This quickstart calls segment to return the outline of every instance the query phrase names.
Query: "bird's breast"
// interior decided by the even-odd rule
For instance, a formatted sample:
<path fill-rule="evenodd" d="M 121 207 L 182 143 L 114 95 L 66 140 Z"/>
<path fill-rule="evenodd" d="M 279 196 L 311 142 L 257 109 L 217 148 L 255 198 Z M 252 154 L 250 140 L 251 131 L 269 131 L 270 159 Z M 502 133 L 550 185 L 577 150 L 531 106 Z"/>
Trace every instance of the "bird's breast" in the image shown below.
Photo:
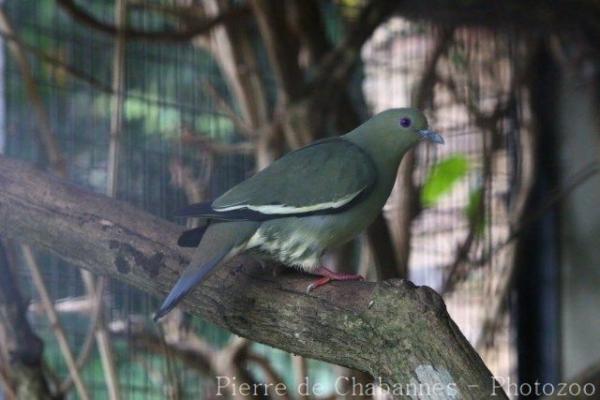
<path fill-rule="evenodd" d="M 262 225 L 250 239 L 246 247 L 249 250 L 256 251 L 276 260 L 285 265 L 296 267 L 309 272 L 319 266 L 319 259 L 324 249 L 314 232 L 310 232 L 297 226 L 293 229 L 280 223 L 273 224 L 267 222 Z M 286 220 L 297 218 L 284 218 Z"/>

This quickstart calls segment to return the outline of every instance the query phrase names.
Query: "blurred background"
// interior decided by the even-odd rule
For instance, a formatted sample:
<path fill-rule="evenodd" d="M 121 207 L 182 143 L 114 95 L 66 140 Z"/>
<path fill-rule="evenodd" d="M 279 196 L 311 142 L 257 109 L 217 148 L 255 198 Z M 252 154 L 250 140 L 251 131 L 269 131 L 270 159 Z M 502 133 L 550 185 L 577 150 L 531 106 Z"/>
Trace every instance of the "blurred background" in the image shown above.
<path fill-rule="evenodd" d="M 327 265 L 367 275 L 369 280 L 406 278 L 442 293 L 453 318 L 501 383 L 595 383 L 595 395 L 580 393 L 581 398 L 600 398 L 600 230 L 599 125 L 600 7 L 596 1 L 529 1 L 255 0 L 0 0 L 0 154 L 28 161 L 88 189 L 113 196 L 170 221 L 183 205 L 214 198 L 283 154 L 318 139 L 347 132 L 373 114 L 390 107 L 417 106 L 425 110 L 431 126 L 446 138 L 445 146 L 422 145 L 405 158 L 398 173 L 397 185 L 381 216 L 360 238 L 327 256 Z M 0 279 L 8 298 L 26 305 L 13 321 L 7 317 L 9 304 L 0 302 L 0 399 L 16 399 L 16 387 L 24 381 L 36 388 L 31 398 L 80 399 L 211 399 L 216 397 L 217 375 L 236 376 L 239 381 L 296 384 L 308 377 L 325 388 L 321 396 L 302 396 L 291 390 L 283 398 L 336 399 L 335 379 L 343 374 L 368 383 L 370 376 L 290 354 L 243 339 L 177 310 L 158 326 L 150 320 L 160 301 L 121 283 L 80 271 L 48 253 L 2 237 Z M 20 326 L 36 335 L 43 344 L 40 369 L 32 376 L 13 370 L 5 326 Z M 512 398 L 536 398 L 526 394 L 508 390 Z M 244 397 L 226 390 L 227 398 Z"/>

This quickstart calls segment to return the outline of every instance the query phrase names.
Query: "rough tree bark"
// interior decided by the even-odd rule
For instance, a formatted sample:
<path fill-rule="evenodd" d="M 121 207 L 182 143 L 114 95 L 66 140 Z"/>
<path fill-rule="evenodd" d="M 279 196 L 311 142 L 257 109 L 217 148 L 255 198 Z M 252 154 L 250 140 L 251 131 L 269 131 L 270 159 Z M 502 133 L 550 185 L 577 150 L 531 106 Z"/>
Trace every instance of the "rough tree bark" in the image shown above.
<path fill-rule="evenodd" d="M 506 395 L 496 385 L 492 375 L 449 316 L 441 299 L 431 288 L 415 286 L 406 281 L 392 280 L 378 283 L 358 282 L 334 283 L 309 294 L 304 293 L 309 277 L 293 273 L 274 278 L 249 257 L 242 256 L 221 267 L 184 302 L 187 310 L 241 336 L 295 353 L 368 372 L 396 390 L 410 391 L 412 387 L 437 392 L 428 398 L 415 393 L 409 398 L 449 399 L 480 399 L 492 397 L 506 399 Z M 175 245 L 181 227 L 150 215 L 121 202 L 82 190 L 57 178 L 38 171 L 19 161 L 0 158 L 0 234 L 47 249 L 76 266 L 113 277 L 159 297 L 165 295 L 188 260 L 190 252 Z"/>

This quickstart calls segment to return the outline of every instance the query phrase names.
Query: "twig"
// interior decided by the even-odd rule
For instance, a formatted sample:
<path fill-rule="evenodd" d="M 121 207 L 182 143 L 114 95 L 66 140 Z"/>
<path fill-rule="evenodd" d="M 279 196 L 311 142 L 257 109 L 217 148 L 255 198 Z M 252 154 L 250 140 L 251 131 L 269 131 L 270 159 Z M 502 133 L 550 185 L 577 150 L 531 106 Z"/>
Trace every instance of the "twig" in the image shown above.
<path fill-rule="evenodd" d="M 54 307 L 58 313 L 86 313 L 91 311 L 92 307 L 90 299 L 86 296 L 78 296 L 74 297 L 70 297 L 66 298 L 58 299 L 54 301 Z M 44 310 L 40 302 L 31 301 L 28 307 L 28 311 L 36 314 L 43 315 Z"/>
<path fill-rule="evenodd" d="M 294 39 L 286 23 L 285 15 L 288 11 L 286 2 L 282 2 L 266 0 L 251 0 L 249 2 L 254 14 L 273 73 L 277 82 L 278 92 L 278 101 L 285 106 L 299 99 L 305 89 L 305 78 L 298 64 L 298 44 Z"/>
<path fill-rule="evenodd" d="M 16 43 L 20 46 L 22 50 L 31 54 L 38 58 L 43 62 L 54 67 L 61 68 L 68 74 L 74 78 L 90 86 L 94 89 L 98 90 L 109 95 L 120 95 L 113 90 L 111 86 L 97 79 L 93 76 L 65 62 L 58 58 L 51 55 L 36 47 L 24 42 L 17 37 L 0 30 L 0 34 L 5 40 Z M 151 98 L 146 96 L 133 93 L 126 93 L 128 98 L 139 100 L 143 102 L 162 106 L 187 108 L 191 111 L 197 111 L 197 109 L 184 104 L 180 104 L 176 102 L 158 98 Z"/>
<path fill-rule="evenodd" d="M 210 356 L 203 352 L 198 351 L 198 347 L 186 346 L 184 341 L 181 340 L 172 342 L 163 340 L 157 335 L 147 329 L 144 322 L 138 322 L 130 318 L 126 320 L 116 321 L 109 324 L 109 329 L 114 338 L 119 338 L 126 339 L 132 347 L 147 352 L 166 356 L 171 355 L 175 356 L 181 360 L 186 366 L 199 372 L 208 375 L 212 373 L 211 368 Z"/>
<path fill-rule="evenodd" d="M 78 369 L 82 370 L 92 354 L 96 330 L 103 310 L 102 304 L 103 296 L 90 296 L 89 293 L 86 297 L 91 305 L 89 312 L 84 313 L 89 316 L 88 332 L 87 332 L 83 343 L 80 348 L 76 363 Z M 59 393 L 66 394 L 70 389 L 74 383 L 72 378 L 69 374 L 58 386 Z M 103 293 L 104 289 L 105 279 L 99 279 L 96 285 L 96 293 Z M 56 307 L 57 311 L 60 311 L 59 307 Z"/>
<path fill-rule="evenodd" d="M 509 227 L 521 224 L 527 210 L 527 205 L 534 182 L 537 154 L 536 138 L 530 98 L 530 89 L 525 86 L 519 89 L 515 88 L 511 91 L 520 97 L 521 101 L 520 120 L 521 129 L 518 137 L 521 159 L 518 184 L 512 186 L 519 188 L 514 197 L 513 204 L 509 218 Z M 505 247 L 507 259 L 510 258 L 514 261 L 506 263 L 506 267 L 501 269 L 497 281 L 497 286 L 491 289 L 490 304 L 486 306 L 487 311 L 481 323 L 481 332 L 475 343 L 476 348 L 484 350 L 492 344 L 494 335 L 501 321 L 505 310 L 506 300 L 513 286 L 513 279 L 517 266 L 514 260 L 515 246 Z M 531 56 L 524 65 L 524 70 L 519 74 L 521 83 L 526 83 L 526 77 L 537 71 L 537 57 Z M 538 54 L 537 48 L 544 43 L 539 39 L 527 42 L 526 49 L 526 54 Z M 496 251 L 493 250 L 486 255 L 485 263 L 492 259 L 500 250 Z"/>
<path fill-rule="evenodd" d="M 489 153 L 494 151 L 494 137 L 498 134 L 497 130 L 498 122 L 509 114 L 517 106 L 517 95 L 511 95 L 506 101 L 497 103 L 493 111 L 489 113 L 482 112 L 473 100 L 461 96 L 454 81 L 449 79 L 440 79 L 440 83 L 446 86 L 457 102 L 464 105 L 472 116 L 476 124 L 485 133 L 489 133 L 484 138 L 484 152 Z M 457 255 L 450 267 L 442 290 L 444 294 L 452 290 L 458 282 L 466 277 L 465 271 L 459 271 L 459 265 L 466 260 L 475 235 L 473 229 L 475 228 L 472 223 L 469 227 L 469 232 L 465 240 L 458 250 Z M 535 54 L 533 47 L 539 44 L 534 41 L 528 44 L 528 55 L 524 60 L 522 69 L 515 72 L 508 92 L 514 94 L 519 92 L 534 68 Z M 527 166 L 527 154 L 522 164 L 524 179 L 521 190 L 522 194 L 516 207 L 514 222 L 520 225 L 523 223 L 523 213 L 527 196 L 531 187 L 531 183 L 527 184 L 533 174 L 532 167 Z M 487 262 L 498 252 L 512 241 L 516 237 L 509 237 L 499 248 L 490 250 L 481 260 L 471 262 L 475 265 L 482 265 Z M 484 154 L 484 176 L 486 181 L 491 179 L 491 156 Z M 532 147 L 530 143 L 526 143 L 527 129 L 522 135 L 522 148 L 526 150 Z M 494 313 L 489 313 L 483 325 L 490 325 L 489 318 Z M 509 270 L 514 269 L 514 262 L 508 265 Z M 511 276 L 513 272 L 509 271 L 506 276 Z M 499 304 L 491 308 L 499 309 Z M 501 294 L 503 299 L 506 294 Z M 488 138 L 489 134 L 493 137 Z"/>
<path fill-rule="evenodd" d="M 173 360 L 173 356 L 166 342 L 164 333 L 163 328 L 167 321 L 171 321 L 176 315 L 171 315 L 169 319 L 163 323 L 158 326 L 160 343 L 161 346 L 164 350 L 166 366 L 167 383 L 168 383 L 166 390 L 167 390 L 167 394 L 170 398 L 176 391 L 167 389 L 171 388 L 179 388 L 179 380 L 177 375 L 175 371 Z M 180 312 L 179 315 L 183 315 Z"/>
<path fill-rule="evenodd" d="M 216 349 L 201 338 L 191 332 L 181 332 L 177 318 L 168 318 L 161 322 L 161 331 L 165 331 L 162 337 L 150 331 L 145 324 L 145 319 L 141 318 L 138 320 L 132 318 L 125 320 L 115 321 L 110 324 L 110 331 L 114 337 L 127 340 L 133 347 L 144 351 L 169 357 L 175 356 L 187 366 L 204 375 L 213 376 L 216 372 L 216 366 L 228 363 L 230 359 L 238 359 L 240 354 L 244 353 L 238 362 L 249 362 L 257 364 L 263 371 L 270 382 L 276 384 L 284 381 L 266 358 L 254 353 L 245 353 L 250 341 L 235 336 L 221 351 Z M 279 396 L 285 400 L 289 399 L 287 392 L 285 396 Z M 172 313 L 169 317 L 176 315 Z"/>
<path fill-rule="evenodd" d="M 306 73 L 319 62 L 331 50 L 332 46 L 331 41 L 328 37 L 323 18 L 320 5 L 318 0 L 296 0 L 288 2 L 287 24 L 290 32 L 295 35 L 300 45 L 299 62 L 303 67 Z"/>
<path fill-rule="evenodd" d="M 108 157 L 107 180 L 106 194 L 111 197 L 116 198 L 119 166 L 120 142 L 123 127 L 124 95 L 126 37 L 125 33 L 127 18 L 127 0 L 115 0 L 115 25 L 118 29 L 115 39 L 115 48 L 113 58 L 113 74 L 112 91 L 117 94 L 112 97 L 111 106 L 110 136 Z M 119 382 L 112 347 L 103 320 L 99 318 L 95 332 L 97 344 L 106 380 L 110 400 L 120 400 Z M 104 286 L 104 277 L 99 277 L 100 285 L 96 284 L 94 276 L 90 272 L 82 270 L 82 276 L 89 296 L 93 298 L 102 297 L 101 290 Z M 99 302 L 100 309 L 103 303 Z"/>
<path fill-rule="evenodd" d="M 245 382 L 252 383 L 254 380 L 247 371 L 241 366 L 245 360 L 251 341 L 234 335 L 223 349 L 217 350 L 202 338 L 189 331 L 181 332 L 181 317 L 183 313 L 179 311 L 168 316 L 160 325 L 161 336 L 159 337 L 147 331 L 144 325 L 138 324 L 135 333 L 136 337 L 135 342 L 141 341 L 150 346 L 149 351 L 163 353 L 167 358 L 168 366 L 171 370 L 171 356 L 176 356 L 187 364 L 191 362 L 190 366 L 207 375 L 228 376 L 238 376 L 238 382 Z M 236 392 L 229 392 L 232 397 L 241 399 L 246 397 Z"/>
<path fill-rule="evenodd" d="M 487 114 L 480 110 L 475 101 L 468 96 L 462 97 L 454 81 L 450 79 L 440 79 L 439 81 L 447 88 L 457 104 L 463 104 L 467 109 L 476 124 L 482 132 L 483 136 L 483 153 L 482 157 L 483 163 L 483 178 L 482 191 L 486 189 L 490 182 L 492 174 L 492 159 L 494 136 L 497 135 L 497 126 L 499 121 L 507 116 L 510 111 L 516 106 L 516 100 L 515 96 L 510 96 L 508 100 L 504 102 L 498 102 L 492 112 Z M 462 243 L 458 246 L 454 260 L 444 269 L 447 271 L 441 292 L 444 296 L 454 289 L 457 283 L 466 278 L 468 271 L 460 268 L 468 258 L 470 250 L 475 242 L 477 225 L 479 221 L 470 221 L 469 229 L 465 238 Z M 484 196 L 481 196 L 478 206 L 478 213 L 477 218 L 484 218 Z M 513 90 L 517 90 L 518 86 L 522 81 L 516 77 L 513 81 Z"/>
<path fill-rule="evenodd" d="M 153 3 L 143 0 L 128 0 L 129 9 L 134 10 L 141 10 L 148 11 L 162 15 L 175 18 L 181 21 L 185 21 L 186 25 L 191 25 L 200 21 L 205 17 L 202 6 L 198 4 L 188 3 L 179 3 L 167 4 Z"/>
<path fill-rule="evenodd" d="M 125 75 L 125 61 L 126 37 L 122 29 L 126 26 L 127 10 L 127 0 L 116 0 L 115 9 L 115 15 L 116 25 L 119 29 L 115 41 L 115 47 L 113 57 L 113 64 L 112 91 L 116 94 L 112 97 L 110 107 L 111 111 L 110 130 L 110 136 L 108 158 L 107 181 L 106 194 L 111 197 L 116 197 L 117 191 L 117 183 L 119 167 L 120 139 L 122 132 L 123 126 Z"/>
<path fill-rule="evenodd" d="M 178 394 L 180 386 L 180 381 L 176 372 L 174 363 L 172 355 L 169 349 L 165 340 L 165 336 L 163 330 L 163 323 L 157 327 L 160 333 L 160 339 L 161 345 L 165 351 L 167 381 L 168 384 L 166 388 L 168 397 L 172 399 L 174 397 L 178 397 Z M 178 314 L 183 315 L 183 312 Z"/>
<path fill-rule="evenodd" d="M 31 275 L 34 286 L 39 295 L 46 312 L 51 328 L 55 335 L 60 349 L 70 374 L 73 378 L 74 383 L 81 400 L 90 400 L 88 391 L 84 383 L 80 373 L 77 367 L 73 353 L 70 347 L 63 327 L 53 306 L 53 303 L 43 280 L 39 267 L 31 249 L 28 246 L 22 245 L 20 247 L 26 263 Z"/>
<path fill-rule="evenodd" d="M 138 354 L 133 354 L 129 357 L 131 361 L 139 363 L 143 369 L 145 369 L 147 375 L 151 382 L 160 387 L 160 391 L 166 399 L 171 400 L 178 398 L 180 388 L 180 384 L 178 381 L 174 386 L 172 381 L 166 380 L 161 367 L 156 367 L 145 357 Z M 171 379 L 172 375 L 167 378 Z"/>
<path fill-rule="evenodd" d="M 22 398 L 26 396 L 46 400 L 50 398 L 53 394 L 48 384 L 48 375 L 44 373 L 42 365 L 43 361 L 43 342 L 34 332 L 27 317 L 27 311 L 26 302 L 19 289 L 13 267 L 13 260 L 8 252 L 9 248 L 4 241 L 0 239 L 0 382 L 5 388 L 4 392 L 12 399 Z"/>
<path fill-rule="evenodd" d="M 432 100 L 434 87 L 438 80 L 437 67 L 441 59 L 447 52 L 453 42 L 454 34 L 454 27 L 444 27 L 438 34 L 436 44 L 433 49 L 423 70 L 422 75 L 414 91 L 413 95 L 415 107 L 421 109 L 425 109 L 428 102 Z"/>
<path fill-rule="evenodd" d="M 119 382 L 115 364 L 113 352 L 107 332 L 104 326 L 102 295 L 106 278 L 100 276 L 96 281 L 93 274 L 88 271 L 81 270 L 81 274 L 86 288 L 87 295 L 93 300 L 95 308 L 95 313 L 90 319 L 90 332 L 94 334 L 104 373 L 107 387 L 109 394 L 111 400 L 116 400 L 120 398 Z M 84 347 L 78 360 L 83 364 L 86 360 L 87 355 Z M 85 339 L 84 346 L 87 344 L 89 339 Z"/>
<path fill-rule="evenodd" d="M 236 143 L 220 143 L 210 138 L 203 134 L 193 134 L 189 129 L 185 129 L 180 141 L 186 145 L 195 147 L 211 154 L 216 155 L 243 154 L 252 154 L 256 147 L 254 143 L 248 141 Z"/>
<path fill-rule="evenodd" d="M 7 400 L 18 400 L 16 393 L 10 382 L 10 379 L 7 373 L 5 368 L 0 365 L 0 384 L 3 390 L 2 394 L 6 395 Z M 8 365 L 7 363 L 3 365 Z"/>
<path fill-rule="evenodd" d="M 398 6 L 395 1 L 381 0 L 371 0 L 364 6 L 345 39 L 332 51 L 324 57 L 317 70 L 315 78 L 310 84 L 313 91 L 318 91 L 330 93 L 339 87 L 346 84 L 347 78 L 354 66 L 360 58 L 360 50 L 365 42 L 369 39 L 376 28 L 380 26 L 383 21 L 390 17 Z"/>
<path fill-rule="evenodd" d="M 533 212 L 529 215 L 523 217 L 518 225 L 512 229 L 511 233 L 505 241 L 498 245 L 484 257 L 477 260 L 476 264 L 482 264 L 488 261 L 492 256 L 500 251 L 523 233 L 528 228 L 546 214 L 549 210 L 569 196 L 573 191 L 600 172 L 600 164 L 596 162 L 590 162 L 566 180 L 567 183 L 563 186 L 555 188 L 549 193 L 545 201 Z"/>
<path fill-rule="evenodd" d="M 477 228 L 485 216 L 485 196 L 481 195 L 478 202 L 476 215 L 474 220 L 469 221 L 468 233 L 462 243 L 458 246 L 455 258 L 450 265 L 445 268 L 446 274 L 446 278 L 441 289 L 441 294 L 445 295 L 454 289 L 457 283 L 466 278 L 467 272 L 460 269 L 461 265 L 468 259 L 471 249 L 476 241 L 477 235 Z M 481 130 L 483 139 L 482 170 L 482 184 L 480 189 L 484 194 L 491 184 L 492 172 L 492 147 L 493 137 L 496 131 L 496 125 L 500 118 L 504 117 L 504 114 L 508 112 L 508 108 L 502 113 L 493 113 L 496 119 L 489 118 L 475 117 L 475 122 Z M 483 113 L 473 104 L 467 106 L 467 108 L 480 117 Z M 506 109 L 499 102 L 495 110 Z M 512 100 L 506 103 L 514 104 Z"/>
<path fill-rule="evenodd" d="M 245 361 L 256 364 L 263 372 L 268 381 L 269 382 L 275 385 L 285 382 L 283 378 L 275 369 L 270 361 L 266 358 L 253 352 L 245 355 Z M 279 392 L 277 397 L 283 400 L 290 400 L 290 396 L 287 390 L 287 385 L 285 389 L 283 396 Z"/>
<path fill-rule="evenodd" d="M 183 164 L 181 160 L 175 157 L 171 160 L 169 167 L 171 178 L 171 184 L 175 187 L 182 190 L 185 194 L 188 203 L 196 203 L 200 202 L 206 198 L 206 190 L 208 186 L 214 161 L 212 156 L 210 154 L 206 157 L 201 157 L 202 164 L 200 168 L 202 172 L 201 177 L 195 177 L 191 169 Z"/>
<path fill-rule="evenodd" d="M 85 316 L 89 316 L 90 322 L 88 326 L 88 330 L 83 343 L 80 347 L 76 362 L 77 367 L 80 371 L 84 367 L 92 353 L 94 343 L 96 326 L 101 310 L 100 303 L 102 298 L 93 299 L 88 296 L 56 301 L 53 303 L 57 313 L 77 313 Z M 67 375 L 63 381 L 56 383 L 57 390 L 59 397 L 64 395 L 73 387 L 73 380 L 71 375 Z M 44 313 L 44 306 L 40 303 L 34 303 L 29 306 L 30 311 L 40 314 Z M 104 280 L 99 280 L 97 286 L 103 284 Z"/>
<path fill-rule="evenodd" d="M 72 66 L 66 63 L 60 59 L 45 52 L 39 48 L 26 43 L 13 34 L 10 34 L 5 31 L 0 30 L 0 35 L 7 41 L 13 42 L 23 50 L 32 54 L 44 62 L 58 68 L 62 69 L 69 74 L 79 80 L 103 92 L 111 94 L 112 90 L 110 86 L 100 81 L 91 75 L 87 74 Z"/>
<path fill-rule="evenodd" d="M 65 176 L 65 161 L 61 153 L 58 142 L 50 127 L 50 121 L 41 96 L 35 83 L 29 62 L 18 42 L 14 41 L 8 41 L 7 44 L 10 51 L 18 64 L 27 93 L 31 101 L 34 112 L 39 122 L 38 127 L 41 140 L 46 149 L 50 164 L 55 171 L 58 171 L 60 176 Z M 15 35 L 9 19 L 4 10 L 0 8 L 0 31 L 13 38 Z"/>
<path fill-rule="evenodd" d="M 243 26 L 230 25 L 217 27 L 212 34 L 209 50 L 217 61 L 231 93 L 235 98 L 245 124 L 257 135 L 255 154 L 256 163 L 259 170 L 264 168 L 277 156 L 277 152 L 274 148 L 277 142 L 271 133 L 275 131 L 269 111 L 269 104 L 263 81 L 258 73 L 258 60 L 249 34 L 245 31 Z M 227 3 L 215 0 L 205 0 L 203 3 L 206 14 L 212 16 L 227 12 Z"/>
<path fill-rule="evenodd" d="M 236 112 L 232 109 L 224 98 L 218 92 L 218 91 L 210 81 L 206 80 L 204 82 L 204 86 L 215 102 L 221 111 L 231 119 L 236 127 L 240 130 L 241 133 L 249 139 L 256 139 L 256 132 L 252 130 L 244 120 L 238 116 Z"/>
<path fill-rule="evenodd" d="M 411 230 L 412 222 L 417 215 L 418 190 L 413 181 L 413 174 L 416 163 L 416 153 L 412 151 L 404 157 L 399 169 L 395 187 L 387 203 L 393 205 L 386 208 L 387 222 L 393 240 L 395 263 L 378 264 L 378 271 L 380 276 L 386 278 L 407 278 L 412 236 L 413 234 Z M 434 87 L 437 80 L 437 67 L 440 61 L 452 44 L 454 28 L 444 28 L 438 33 L 435 45 L 431 50 L 423 71 L 413 90 L 413 102 L 419 109 L 424 109 L 434 96 Z"/>
<path fill-rule="evenodd" d="M 569 179 L 567 184 L 563 187 L 554 189 L 546 200 L 535 212 L 528 216 L 523 218 L 519 224 L 513 231 L 505 241 L 498 245 L 493 249 L 484 257 L 475 262 L 480 265 L 487 262 L 521 235 L 525 230 L 542 217 L 553 207 L 567 197 L 578 187 L 600 172 L 600 167 L 597 162 L 592 162 L 577 172 Z M 482 325 L 482 332 L 476 343 L 476 348 L 480 349 L 487 345 L 490 341 L 490 337 L 493 333 L 504 310 L 505 300 L 510 292 L 512 285 L 515 272 L 514 266 L 507 271 L 501 285 L 496 291 L 495 300 L 488 317 L 486 317 Z"/>
<path fill-rule="evenodd" d="M 171 42 L 187 41 L 192 39 L 196 36 L 209 33 L 214 28 L 224 23 L 230 23 L 244 18 L 251 14 L 248 7 L 236 7 L 214 17 L 198 21 L 196 25 L 180 31 L 143 31 L 125 27 L 121 28 L 117 25 L 113 25 L 102 21 L 86 11 L 73 0 L 56 0 L 62 9 L 67 13 L 75 20 L 105 34 L 116 36 L 122 33 L 128 40 L 166 41 Z"/>
<path fill-rule="evenodd" d="M 298 355 L 292 355 L 292 366 L 294 378 L 297 385 L 301 384 L 307 379 L 308 375 L 308 367 L 306 358 Z M 299 393 L 299 397 L 303 399 L 310 399 L 311 396 L 307 394 L 303 395 Z"/>

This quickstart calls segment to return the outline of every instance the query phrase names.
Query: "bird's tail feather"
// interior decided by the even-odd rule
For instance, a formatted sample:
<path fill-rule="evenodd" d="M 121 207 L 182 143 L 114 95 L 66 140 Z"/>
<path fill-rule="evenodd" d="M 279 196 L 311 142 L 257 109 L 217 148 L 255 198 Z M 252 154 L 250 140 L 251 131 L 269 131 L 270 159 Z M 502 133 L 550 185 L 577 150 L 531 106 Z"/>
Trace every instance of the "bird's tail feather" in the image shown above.
<path fill-rule="evenodd" d="M 235 250 L 242 244 L 250 238 L 257 228 L 258 224 L 254 222 L 225 222 L 210 224 L 205 233 L 198 247 L 195 251 L 191 261 L 155 315 L 154 320 L 156 321 L 173 309 L 192 289 L 206 278 L 213 269 L 226 259 L 234 255 Z"/>
<path fill-rule="evenodd" d="M 196 270 L 194 274 L 185 274 L 181 276 L 164 301 L 159 310 L 155 313 L 154 320 L 156 321 L 168 313 L 198 284 L 218 265 L 223 258 L 225 258 L 231 249 L 218 255 L 210 261 L 199 266 L 194 266 Z M 192 267 L 191 264 L 188 268 Z"/>

